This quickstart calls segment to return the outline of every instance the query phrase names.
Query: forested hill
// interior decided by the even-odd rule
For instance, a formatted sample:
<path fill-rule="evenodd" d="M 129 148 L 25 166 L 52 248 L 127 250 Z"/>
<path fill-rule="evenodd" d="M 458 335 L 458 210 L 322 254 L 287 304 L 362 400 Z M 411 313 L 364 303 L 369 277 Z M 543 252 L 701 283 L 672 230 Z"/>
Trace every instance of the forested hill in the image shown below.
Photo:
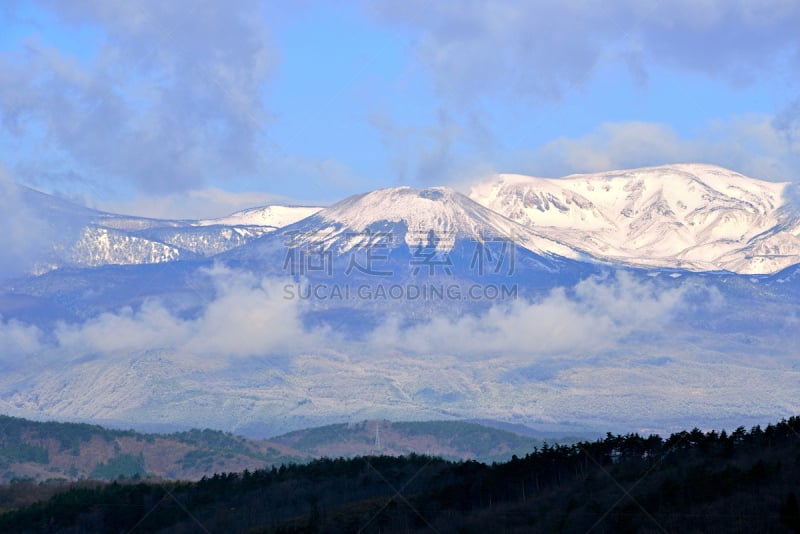
<path fill-rule="evenodd" d="M 509 460 L 513 455 L 522 455 L 545 444 L 543 439 L 520 434 L 471 422 L 458 421 L 395 422 L 384 420 L 369 420 L 351 424 L 334 424 L 292 432 L 270 439 L 274 443 L 299 451 L 313 458 L 328 457 L 349 457 L 359 455 L 377 454 L 394 456 L 413 453 L 427 454 L 451 460 L 475 460 L 486 463 Z M 563 436 L 556 439 L 550 438 L 551 443 L 576 443 L 578 438 Z"/>
<path fill-rule="evenodd" d="M 608 435 L 605 439 L 568 445 L 545 446 L 504 463 L 453 462 L 421 455 L 401 457 L 369 456 L 351 459 L 320 459 L 307 464 L 218 475 L 187 483 L 114 482 L 70 489 L 44 502 L 0 515 L 0 532 L 35 532 L 46 524 L 49 531 L 91 532 L 100 531 L 148 531 L 193 532 L 197 530 L 235 532 L 520 532 L 796 532 L 800 531 L 800 418 L 795 417 L 763 428 L 737 429 L 732 432 L 703 432 L 697 429 L 668 436 Z"/>
<path fill-rule="evenodd" d="M 221 472 L 251 471 L 280 464 L 305 462 L 320 457 L 350 457 L 368 454 L 400 455 L 414 452 L 430 454 L 453 460 L 470 459 L 486 462 L 509 460 L 514 454 L 520 455 L 543 445 L 542 440 L 473 423 L 457 421 L 403 422 L 377 420 L 324 426 L 297 431 L 267 440 L 257 440 L 209 429 L 160 434 L 148 434 L 127 430 L 115 430 L 89 424 L 57 422 L 40 422 L 0 415 L 0 483 L 17 480 L 82 479 L 154 478 L 176 480 L 195 480 Z"/>

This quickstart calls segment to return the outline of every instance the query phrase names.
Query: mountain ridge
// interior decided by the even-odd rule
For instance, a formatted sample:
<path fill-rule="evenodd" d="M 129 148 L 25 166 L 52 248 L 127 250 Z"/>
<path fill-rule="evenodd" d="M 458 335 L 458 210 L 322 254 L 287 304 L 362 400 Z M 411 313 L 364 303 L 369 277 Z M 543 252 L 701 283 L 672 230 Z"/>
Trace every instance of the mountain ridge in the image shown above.
<path fill-rule="evenodd" d="M 648 268 L 670 267 L 702 271 L 727 270 L 744 274 L 771 274 L 800 261 L 800 220 L 787 209 L 787 183 L 774 183 L 754 179 L 720 167 L 704 164 L 675 164 L 626 170 L 566 176 L 558 179 L 503 174 L 471 188 L 470 197 L 521 224 L 601 260 Z"/>

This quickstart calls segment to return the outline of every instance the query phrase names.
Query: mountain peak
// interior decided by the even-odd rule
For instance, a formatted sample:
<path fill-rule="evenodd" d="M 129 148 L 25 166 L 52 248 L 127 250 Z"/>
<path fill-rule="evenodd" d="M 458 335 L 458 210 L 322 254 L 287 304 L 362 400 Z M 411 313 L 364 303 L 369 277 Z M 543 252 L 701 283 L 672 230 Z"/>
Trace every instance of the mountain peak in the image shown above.
<path fill-rule="evenodd" d="M 453 230 L 457 220 L 462 219 L 465 211 L 476 210 L 481 211 L 485 209 L 460 193 L 445 187 L 435 187 L 420 189 L 404 186 L 398 186 L 352 196 L 320 212 L 320 216 L 326 220 L 343 224 L 355 230 L 365 230 L 376 221 L 403 222 L 410 228 L 440 229 L 446 231 Z"/>
<path fill-rule="evenodd" d="M 214 225 L 235 226 L 258 226 L 276 228 L 283 227 L 303 219 L 320 211 L 322 207 L 306 206 L 269 205 L 251 208 L 236 212 L 228 216 L 215 219 L 200 220 L 192 224 L 196 226 L 210 226 Z"/>
<path fill-rule="evenodd" d="M 540 237 L 534 232 L 474 201 L 465 195 L 447 187 L 414 188 L 406 186 L 397 186 L 354 195 L 306 219 L 283 229 L 301 240 L 322 244 L 343 254 L 351 249 L 369 246 L 379 235 L 381 240 L 388 238 L 397 245 L 404 243 L 411 248 L 423 243 L 433 242 L 438 250 L 450 250 L 458 239 L 483 240 L 487 238 L 506 238 L 527 249 L 537 253 L 545 250 L 560 255 L 572 257 L 578 256 L 574 250 Z"/>
<path fill-rule="evenodd" d="M 521 186 L 533 184 L 541 185 L 548 184 L 607 183 L 644 181 L 665 186 L 686 181 L 694 181 L 716 190 L 736 189 L 757 194 L 766 194 L 780 197 L 789 182 L 773 182 L 752 178 L 717 165 L 702 163 L 679 163 L 656 166 L 588 173 L 573 174 L 557 178 L 546 178 L 510 173 L 502 173 L 487 181 L 474 186 L 470 194 L 471 198 L 485 196 L 492 187 L 496 187 L 500 184 L 507 186 Z"/>

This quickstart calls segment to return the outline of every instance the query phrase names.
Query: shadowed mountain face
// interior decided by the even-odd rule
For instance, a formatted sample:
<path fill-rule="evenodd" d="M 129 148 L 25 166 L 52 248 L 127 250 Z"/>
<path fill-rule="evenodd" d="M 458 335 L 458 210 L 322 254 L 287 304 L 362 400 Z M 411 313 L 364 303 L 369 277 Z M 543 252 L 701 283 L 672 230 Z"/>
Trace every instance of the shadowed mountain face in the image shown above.
<path fill-rule="evenodd" d="M 705 166 L 671 166 L 546 182 L 517 178 L 490 185 L 483 202 L 506 210 L 505 216 L 448 188 L 390 188 L 351 197 L 324 210 L 279 208 L 244 212 L 222 221 L 157 221 L 99 213 L 30 191 L 59 228 L 106 232 L 107 239 L 78 239 L 87 258 L 105 242 L 107 253 L 137 260 L 124 265 L 100 265 L 111 256 L 99 254 L 96 268 L 77 263 L 5 282 L 0 297 L 0 339 L 3 343 L 0 401 L 7 414 L 198 426 L 265 435 L 358 419 L 490 419 L 570 430 L 668 430 L 693 424 L 755 423 L 791 413 L 798 405 L 800 278 L 796 264 L 772 274 L 741 274 L 721 270 L 712 256 L 678 269 L 686 257 L 673 254 L 676 244 L 718 250 L 718 258 L 790 229 L 780 187 Z M 641 250 L 641 257 L 592 254 L 594 245 Z M 177 258 L 146 255 L 143 241 L 179 251 Z M 272 215 L 282 228 L 261 226 Z M 243 221 L 257 226 L 228 226 Z"/>

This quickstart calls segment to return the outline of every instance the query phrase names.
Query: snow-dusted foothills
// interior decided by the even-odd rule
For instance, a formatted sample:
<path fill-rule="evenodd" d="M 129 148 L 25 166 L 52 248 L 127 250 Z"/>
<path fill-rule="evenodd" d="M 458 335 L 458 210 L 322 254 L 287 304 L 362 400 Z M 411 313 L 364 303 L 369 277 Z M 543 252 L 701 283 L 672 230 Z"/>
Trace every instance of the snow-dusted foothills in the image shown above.
<path fill-rule="evenodd" d="M 700 164 L 678 164 L 654 167 L 571 176 L 554 180 L 506 173 L 472 188 L 470 198 L 556 242 L 576 249 L 601 260 L 648 267 L 667 267 L 704 271 L 723 270 L 751 274 L 773 273 L 800 261 L 800 220 L 784 198 L 789 184 L 760 181 L 717 166 Z"/>

